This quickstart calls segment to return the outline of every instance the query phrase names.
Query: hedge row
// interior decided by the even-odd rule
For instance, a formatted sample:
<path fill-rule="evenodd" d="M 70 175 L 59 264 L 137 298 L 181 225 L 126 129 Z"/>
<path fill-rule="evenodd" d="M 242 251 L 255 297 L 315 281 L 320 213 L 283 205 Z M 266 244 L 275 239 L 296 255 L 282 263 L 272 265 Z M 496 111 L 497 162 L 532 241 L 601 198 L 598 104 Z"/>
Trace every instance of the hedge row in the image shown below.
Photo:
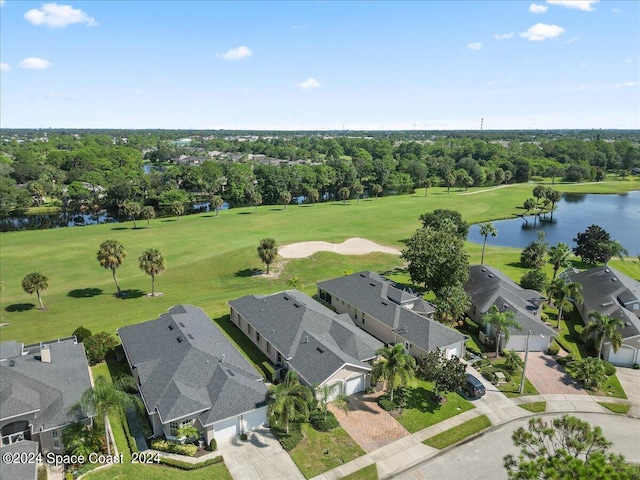
<path fill-rule="evenodd" d="M 160 457 L 160 463 L 165 465 L 183 470 L 195 470 L 207 467 L 215 464 L 222 463 L 224 460 L 222 456 L 218 456 L 203 462 L 195 463 L 190 463 L 182 461 L 164 457 Z"/>

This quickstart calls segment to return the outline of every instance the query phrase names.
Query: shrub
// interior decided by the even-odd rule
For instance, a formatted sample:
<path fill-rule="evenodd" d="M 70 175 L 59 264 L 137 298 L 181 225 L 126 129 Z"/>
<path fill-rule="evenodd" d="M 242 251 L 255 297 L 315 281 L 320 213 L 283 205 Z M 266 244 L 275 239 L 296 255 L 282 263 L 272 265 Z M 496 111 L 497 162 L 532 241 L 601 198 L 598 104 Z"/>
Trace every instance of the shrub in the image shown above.
<path fill-rule="evenodd" d="M 170 458 L 160 457 L 160 463 L 172 467 L 184 470 L 195 470 L 207 467 L 216 464 L 223 462 L 223 456 L 218 456 L 203 462 L 193 463 L 184 462 L 179 460 L 172 459 Z"/>
<path fill-rule="evenodd" d="M 549 321 L 549 317 L 547 313 L 543 312 L 541 314 L 541 320 L 546 323 Z"/>
<path fill-rule="evenodd" d="M 632 367 L 632 368 L 637 370 L 640 369 L 640 364 L 636 363 L 634 363 Z"/>
<path fill-rule="evenodd" d="M 325 432 L 330 430 L 339 426 L 339 422 L 338 421 L 333 413 L 329 411 L 324 412 L 316 411 L 310 414 L 309 421 L 316 430 Z"/>
<path fill-rule="evenodd" d="M 217 450 L 217 442 L 215 438 L 213 438 L 209 443 L 208 451 L 213 451 Z"/>
<path fill-rule="evenodd" d="M 247 441 L 248 439 L 248 437 L 246 433 L 243 433 L 240 435 L 240 439 L 243 441 Z"/>
<path fill-rule="evenodd" d="M 569 364 L 569 363 L 573 361 L 573 354 L 571 353 L 564 357 L 559 357 L 557 358 L 557 362 L 561 365 L 565 366 Z"/>
<path fill-rule="evenodd" d="M 276 372 L 272 365 L 267 361 L 265 361 L 261 363 L 262 369 L 266 376 L 268 381 L 272 383 L 276 381 L 277 380 L 276 376 Z"/>
<path fill-rule="evenodd" d="M 76 336 L 78 342 L 81 343 L 86 339 L 92 336 L 92 335 L 91 331 L 81 326 L 80 326 L 71 334 Z"/>
<path fill-rule="evenodd" d="M 544 178 L 540 176 L 532 176 L 531 179 L 531 181 L 536 182 L 543 182 L 544 180 Z"/>
<path fill-rule="evenodd" d="M 559 353 L 560 349 L 557 343 L 553 342 L 548 346 L 547 353 L 550 355 L 556 355 Z"/>
<path fill-rule="evenodd" d="M 547 275 L 539 269 L 533 269 L 523 275 L 520 281 L 521 286 L 526 289 L 530 289 L 538 291 L 544 291 L 545 287 L 548 282 Z"/>
<path fill-rule="evenodd" d="M 156 450 L 188 456 L 194 456 L 198 449 L 197 445 L 186 444 L 184 445 L 162 439 L 155 439 L 151 441 L 151 448 Z"/>
<path fill-rule="evenodd" d="M 272 431 L 276 437 L 283 448 L 288 452 L 294 448 L 302 441 L 303 437 L 300 424 L 296 422 L 289 422 L 289 433 L 286 433 L 284 429 L 276 426 L 272 426 Z"/>
<path fill-rule="evenodd" d="M 614 375 L 616 372 L 616 367 L 609 362 L 607 361 L 603 361 L 603 364 L 605 368 L 605 375 L 610 376 Z"/>
<path fill-rule="evenodd" d="M 105 356 L 109 350 L 113 349 L 117 345 L 117 341 L 113 336 L 106 332 L 99 332 L 89 337 L 83 341 L 88 361 L 92 365 L 105 361 Z"/>

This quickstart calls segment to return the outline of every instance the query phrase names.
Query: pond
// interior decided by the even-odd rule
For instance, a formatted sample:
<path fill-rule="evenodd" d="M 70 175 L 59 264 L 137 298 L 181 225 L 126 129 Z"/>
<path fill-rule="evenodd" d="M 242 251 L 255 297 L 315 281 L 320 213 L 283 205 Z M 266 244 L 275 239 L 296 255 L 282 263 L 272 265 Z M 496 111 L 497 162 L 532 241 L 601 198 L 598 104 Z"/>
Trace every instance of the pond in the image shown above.
<path fill-rule="evenodd" d="M 487 245 L 523 248 L 536 239 L 537 231 L 542 230 L 547 234 L 546 240 L 551 246 L 561 241 L 575 247 L 573 240 L 579 232 L 584 232 L 589 225 L 596 224 L 605 229 L 613 239 L 618 240 L 628 251 L 630 256 L 635 257 L 640 251 L 640 190 L 627 193 L 618 195 L 606 194 L 564 194 L 551 219 L 549 213 L 545 217 L 527 216 L 526 219 L 518 218 L 493 222 L 498 230 L 498 236 L 494 238 L 489 237 Z M 479 233 L 479 225 L 471 225 L 468 240 L 481 244 L 484 239 Z"/>

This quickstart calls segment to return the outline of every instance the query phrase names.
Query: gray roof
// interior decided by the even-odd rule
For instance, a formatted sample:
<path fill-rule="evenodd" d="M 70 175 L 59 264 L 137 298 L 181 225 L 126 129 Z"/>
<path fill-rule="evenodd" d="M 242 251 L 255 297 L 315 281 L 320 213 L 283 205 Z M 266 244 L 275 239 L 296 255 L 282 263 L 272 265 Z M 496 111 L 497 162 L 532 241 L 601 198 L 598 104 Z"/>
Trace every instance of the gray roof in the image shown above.
<path fill-rule="evenodd" d="M 9 340 L 7 341 L 0 342 L 0 361 L 15 357 L 21 356 L 23 352 L 23 343 L 19 343 L 14 340 Z"/>
<path fill-rule="evenodd" d="M 37 477 L 37 472 L 38 462 L 18 462 L 6 463 L 4 460 L 0 460 L 0 478 L 4 479 L 19 480 L 35 480 Z M 36 442 L 25 440 L 9 445 L 0 447 L 0 458 L 7 453 L 11 454 L 28 455 L 27 459 L 31 458 L 35 459 L 39 449 Z"/>
<path fill-rule="evenodd" d="M 640 334 L 640 310 L 630 310 L 633 304 L 640 305 L 640 283 L 609 266 L 602 266 L 580 272 L 573 270 L 565 271 L 563 276 L 573 282 L 579 283 L 583 286 L 582 293 L 584 299 L 583 312 L 587 313 L 594 310 L 608 316 L 622 319 L 625 323 L 625 327 L 620 332 L 624 339 Z M 587 322 L 589 318 L 583 318 L 583 321 Z M 625 304 L 630 308 L 625 308 Z"/>
<path fill-rule="evenodd" d="M 30 347 L 26 354 L 0 362 L 0 420 L 35 411 L 35 417 L 32 423 L 34 433 L 62 426 L 79 419 L 79 415 L 69 413 L 70 408 L 78 403 L 83 393 L 91 387 L 87 362 L 83 345 L 70 339 L 59 343 L 52 343 L 46 346 L 50 351 L 51 363 L 40 361 L 41 351 L 39 347 Z"/>
<path fill-rule="evenodd" d="M 515 320 L 523 326 L 522 331 L 509 326 L 510 334 L 521 334 L 530 330 L 534 335 L 557 336 L 556 332 L 537 317 L 537 312 L 542 302 L 546 300 L 544 296 L 535 290 L 525 289 L 519 286 L 500 271 L 487 265 L 471 265 L 469 271 L 469 278 L 463 287 L 469 296 L 472 304 L 484 315 L 493 304 L 502 312 L 509 310 L 515 312 Z"/>
<path fill-rule="evenodd" d="M 259 408 L 265 404 L 266 387 L 260 375 L 200 308 L 188 305 L 179 305 L 172 308 L 157 319 L 134 325 L 123 327 L 118 330 L 125 352 L 132 369 L 138 374 L 141 394 L 149 413 L 157 411 L 163 423 L 198 414 L 202 424 L 206 425 Z"/>
<path fill-rule="evenodd" d="M 445 347 L 465 340 L 464 335 L 430 318 L 436 308 L 410 291 L 404 290 L 385 278 L 371 271 L 364 271 L 318 283 L 317 287 L 338 298 L 343 300 L 359 310 L 385 324 L 414 345 L 426 351 Z"/>
<path fill-rule="evenodd" d="M 235 310 L 264 338 L 286 358 L 290 366 L 310 385 L 316 384 L 320 385 L 346 363 L 368 370 L 372 368 L 363 362 L 376 357 L 376 350 L 384 345 L 373 337 L 356 326 L 348 315 L 336 313 L 296 289 L 267 296 L 261 295 L 249 295 L 229 302 L 230 306 Z"/>

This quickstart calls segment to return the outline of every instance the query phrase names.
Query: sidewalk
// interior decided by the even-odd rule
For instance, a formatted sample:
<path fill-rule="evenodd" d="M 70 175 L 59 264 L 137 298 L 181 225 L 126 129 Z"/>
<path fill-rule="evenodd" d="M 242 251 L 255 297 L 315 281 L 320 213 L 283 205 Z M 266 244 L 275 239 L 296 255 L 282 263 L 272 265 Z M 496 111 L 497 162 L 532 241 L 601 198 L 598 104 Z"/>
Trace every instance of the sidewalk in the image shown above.
<path fill-rule="evenodd" d="M 547 394 L 514 398 L 510 399 L 506 397 L 493 386 L 489 384 L 487 395 L 474 403 L 475 408 L 408 436 L 316 477 L 312 480 L 336 480 L 374 463 L 377 465 L 379 478 L 383 479 L 410 469 L 438 455 L 442 451 L 423 444 L 424 440 L 479 416 L 487 415 L 494 428 L 516 419 L 537 415 L 518 406 L 520 404 L 543 401 L 547 402 L 546 413 L 567 413 L 578 412 L 601 413 L 612 413 L 597 402 L 623 403 L 635 405 L 631 401 L 611 398 L 577 394 Z"/>

